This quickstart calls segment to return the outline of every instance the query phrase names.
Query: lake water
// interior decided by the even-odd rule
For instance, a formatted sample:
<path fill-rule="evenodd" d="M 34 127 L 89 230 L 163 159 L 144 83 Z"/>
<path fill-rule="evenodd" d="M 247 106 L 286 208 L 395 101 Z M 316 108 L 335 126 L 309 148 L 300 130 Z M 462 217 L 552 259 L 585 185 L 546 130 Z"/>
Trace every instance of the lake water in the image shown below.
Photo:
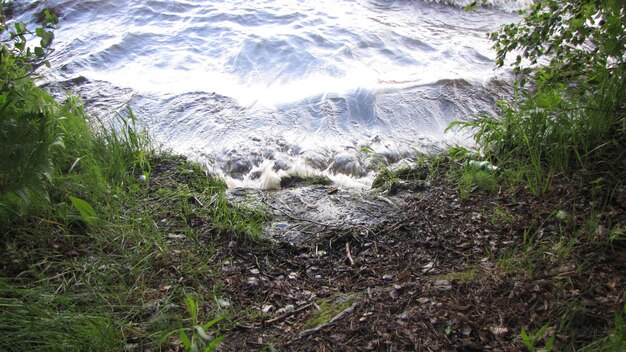
<path fill-rule="evenodd" d="M 327 0 L 301 1 L 276 0 L 256 1 L 182 0 L 168 1 L 138 0 L 54 0 L 46 1 L 15 1 L 22 20 L 29 22 L 43 7 L 59 10 L 61 28 L 56 31 L 52 68 L 42 72 L 47 82 L 57 82 L 83 97 L 91 113 L 105 119 L 129 105 L 159 144 L 197 160 L 226 179 L 231 186 L 273 188 L 285 174 L 325 174 L 340 184 L 353 187 L 367 187 L 378 164 L 396 164 L 416 153 L 435 150 L 458 143 L 470 143 L 464 135 L 443 132 L 451 121 L 472 118 L 481 113 L 494 114 L 494 102 L 505 95 L 510 76 L 506 70 L 494 71 L 494 53 L 485 35 L 505 23 L 520 20 L 514 11 L 528 6 L 531 0 L 492 0 L 486 5 L 470 12 L 461 9 L 471 1 L 437 1 Z"/>

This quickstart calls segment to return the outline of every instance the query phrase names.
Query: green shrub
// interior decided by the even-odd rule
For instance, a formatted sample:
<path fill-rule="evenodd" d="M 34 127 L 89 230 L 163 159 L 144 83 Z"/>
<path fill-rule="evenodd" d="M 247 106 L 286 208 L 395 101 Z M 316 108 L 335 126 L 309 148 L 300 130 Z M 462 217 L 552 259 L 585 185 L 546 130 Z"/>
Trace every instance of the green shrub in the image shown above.
<path fill-rule="evenodd" d="M 490 37 L 495 41 L 498 65 L 503 65 L 508 54 L 520 52 L 513 64 L 514 71 L 518 74 L 516 98 L 512 101 L 499 103 L 500 116 L 482 116 L 473 121 L 455 122 L 451 126 L 469 127 L 475 129 L 475 139 L 482 152 L 492 162 L 507 169 L 520 170 L 527 185 L 533 193 L 540 194 L 550 189 L 553 177 L 557 175 L 572 175 L 583 169 L 595 179 L 601 176 L 618 184 L 626 173 L 626 68 L 625 62 L 626 22 L 621 14 L 625 11 L 623 1 L 543 0 L 535 3 L 523 22 L 507 25 Z M 548 65 L 537 64 L 543 59 L 548 59 Z"/>
<path fill-rule="evenodd" d="M 56 19 L 48 14 L 46 24 L 32 32 L 27 29 L 25 24 L 17 22 L 10 27 L 4 23 L 4 17 L 0 15 L 0 35 L 8 36 L 9 41 L 0 44 L 0 213 L 0 224 L 6 224 L 16 217 L 24 215 L 31 206 L 39 200 L 43 200 L 47 197 L 46 184 L 50 182 L 53 165 L 51 159 L 53 150 L 62 147 L 62 136 L 59 126 L 60 117 L 58 104 L 43 90 L 35 86 L 30 77 L 34 69 L 43 64 L 53 38 L 52 32 L 48 30 Z M 26 38 L 29 34 L 41 38 L 39 45 L 32 48 L 26 45 Z"/>

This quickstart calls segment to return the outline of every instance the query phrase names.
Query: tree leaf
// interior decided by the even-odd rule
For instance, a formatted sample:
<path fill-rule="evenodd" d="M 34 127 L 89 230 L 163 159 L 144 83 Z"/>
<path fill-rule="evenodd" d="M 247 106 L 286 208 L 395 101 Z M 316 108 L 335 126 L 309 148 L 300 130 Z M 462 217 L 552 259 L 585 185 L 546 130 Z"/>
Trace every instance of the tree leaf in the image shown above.
<path fill-rule="evenodd" d="M 97 216 L 96 212 L 91 205 L 87 202 L 79 198 L 69 196 L 69 198 L 73 205 L 79 212 L 83 221 L 87 223 L 92 223 L 96 220 Z"/>
<path fill-rule="evenodd" d="M 34 50 L 35 55 L 38 57 L 42 58 L 46 55 L 45 54 L 44 50 L 40 47 L 35 47 Z"/>

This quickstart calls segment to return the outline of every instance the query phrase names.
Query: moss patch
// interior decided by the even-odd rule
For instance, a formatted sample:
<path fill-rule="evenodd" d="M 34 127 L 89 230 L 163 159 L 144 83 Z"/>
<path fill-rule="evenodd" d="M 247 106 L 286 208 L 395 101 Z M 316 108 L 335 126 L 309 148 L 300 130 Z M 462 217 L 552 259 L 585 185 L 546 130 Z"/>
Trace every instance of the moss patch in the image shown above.
<path fill-rule="evenodd" d="M 336 316 L 349 307 L 355 302 L 358 296 L 353 294 L 343 294 L 332 297 L 318 300 L 316 303 L 319 308 L 315 313 L 313 317 L 304 324 L 304 328 L 309 329 L 317 327 L 327 323 Z"/>
<path fill-rule="evenodd" d="M 333 184 L 332 182 L 328 177 L 324 176 L 310 176 L 306 177 L 295 175 L 291 175 L 282 178 L 280 184 L 282 188 L 288 188 L 297 186 L 310 185 L 319 185 L 324 186 Z"/>

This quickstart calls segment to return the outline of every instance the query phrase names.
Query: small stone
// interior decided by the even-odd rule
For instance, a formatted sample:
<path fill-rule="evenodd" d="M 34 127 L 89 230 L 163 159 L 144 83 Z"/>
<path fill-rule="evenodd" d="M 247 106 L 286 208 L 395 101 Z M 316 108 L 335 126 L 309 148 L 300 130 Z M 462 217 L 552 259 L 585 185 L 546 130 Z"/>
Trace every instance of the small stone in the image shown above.
<path fill-rule="evenodd" d="M 406 311 L 402 313 L 396 315 L 397 318 L 401 320 L 405 320 L 409 319 L 409 315 Z"/>
<path fill-rule="evenodd" d="M 471 333 L 472 329 L 468 326 L 464 326 L 462 329 L 462 334 L 466 336 L 469 336 Z"/>
<path fill-rule="evenodd" d="M 421 297 L 416 300 L 421 304 L 425 304 L 431 301 L 430 300 L 430 299 L 425 297 Z"/>
<path fill-rule="evenodd" d="M 394 289 L 389 292 L 389 296 L 393 299 L 396 300 L 399 296 L 399 295 L 398 291 Z"/>
<path fill-rule="evenodd" d="M 251 269 L 250 272 L 251 274 L 256 275 L 260 274 L 260 270 L 256 269 Z"/>
<path fill-rule="evenodd" d="M 222 308 L 226 308 L 230 307 L 231 303 L 226 299 L 217 299 L 217 301 L 218 305 Z"/>
<path fill-rule="evenodd" d="M 288 312 L 293 312 L 295 310 L 295 306 L 291 304 L 285 306 L 285 311 Z"/>
<path fill-rule="evenodd" d="M 451 289 L 452 285 L 451 287 L 450 281 L 446 280 L 438 280 L 435 282 L 435 286 L 439 288 L 444 289 L 446 290 Z"/>
<path fill-rule="evenodd" d="M 507 327 L 501 326 L 493 326 L 489 327 L 489 329 L 492 334 L 496 336 L 501 336 L 506 335 L 509 331 Z"/>
<path fill-rule="evenodd" d="M 286 231 L 288 228 L 288 224 L 284 223 L 275 223 L 274 226 L 277 230 L 284 231 Z"/>
<path fill-rule="evenodd" d="M 388 274 L 384 274 L 386 275 L 383 275 L 382 279 L 386 281 L 390 281 L 393 280 L 393 275 Z"/>

